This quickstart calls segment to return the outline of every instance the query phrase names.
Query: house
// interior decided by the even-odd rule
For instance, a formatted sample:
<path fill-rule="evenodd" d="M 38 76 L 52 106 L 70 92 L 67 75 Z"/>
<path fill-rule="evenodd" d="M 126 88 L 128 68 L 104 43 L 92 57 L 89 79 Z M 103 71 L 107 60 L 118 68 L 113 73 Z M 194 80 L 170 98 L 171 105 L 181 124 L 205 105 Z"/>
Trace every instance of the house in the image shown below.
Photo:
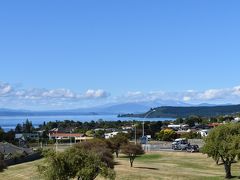
<path fill-rule="evenodd" d="M 17 133 L 15 134 L 15 138 L 16 140 L 20 140 L 20 139 L 25 141 L 30 139 L 31 140 L 39 140 L 39 133 L 35 132 L 37 133 Z"/>
<path fill-rule="evenodd" d="M 209 129 L 203 129 L 197 132 L 202 135 L 200 136 L 202 137 L 206 137 L 208 135 L 209 131 Z"/>
<path fill-rule="evenodd" d="M 224 123 L 211 123 L 207 125 L 211 128 L 212 128 L 216 127 L 223 124 Z"/>
<path fill-rule="evenodd" d="M 77 133 L 61 133 L 56 132 L 52 133 L 49 133 L 49 139 L 62 140 L 69 140 L 71 143 L 72 138 L 73 139 L 75 143 L 79 141 L 81 142 L 82 141 L 86 141 L 94 138 L 92 137 L 87 137 L 83 134 Z"/>
<path fill-rule="evenodd" d="M 33 153 L 33 150 L 29 148 L 24 148 L 15 146 L 15 145 L 8 143 L 4 143 L 0 142 L 0 153 L 4 155 L 4 159 L 10 159 L 16 156 L 17 155 L 25 155 L 25 156 Z"/>
<path fill-rule="evenodd" d="M 236 117 L 235 119 L 234 117 L 234 120 L 230 121 L 234 123 L 240 122 L 240 117 Z"/>
<path fill-rule="evenodd" d="M 170 124 L 166 127 L 176 130 L 185 130 L 189 129 L 189 125 L 185 124 Z"/>
<path fill-rule="evenodd" d="M 108 139 L 113 137 L 119 133 L 126 133 L 126 134 L 129 132 L 125 131 L 119 131 L 121 132 L 116 131 L 115 132 L 107 133 L 104 134 L 105 139 Z"/>
<path fill-rule="evenodd" d="M 109 139 L 109 138 L 113 137 L 119 133 L 120 132 L 112 132 L 110 133 L 105 133 L 104 135 L 105 139 Z"/>

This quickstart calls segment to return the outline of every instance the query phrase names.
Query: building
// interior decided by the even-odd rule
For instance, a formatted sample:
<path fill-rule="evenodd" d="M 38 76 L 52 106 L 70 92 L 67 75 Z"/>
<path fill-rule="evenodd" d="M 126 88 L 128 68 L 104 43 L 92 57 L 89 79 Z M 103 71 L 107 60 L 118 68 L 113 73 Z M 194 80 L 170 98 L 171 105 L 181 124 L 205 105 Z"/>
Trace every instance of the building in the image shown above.
<path fill-rule="evenodd" d="M 176 130 L 181 130 L 179 129 L 184 130 L 188 130 L 189 129 L 189 125 L 185 124 L 170 124 L 166 127 Z"/>
<path fill-rule="evenodd" d="M 104 134 L 105 139 L 108 139 L 113 137 L 119 133 L 127 133 L 125 134 L 129 133 L 127 131 L 123 131 L 117 132 L 116 130 L 115 132 L 107 133 Z"/>
<path fill-rule="evenodd" d="M 53 133 L 49 133 L 49 139 L 62 140 L 69 140 L 71 142 L 72 139 L 75 143 L 77 142 L 86 141 L 94 138 L 92 137 L 87 137 L 83 134 L 77 133 L 61 133 L 55 132 Z"/>
<path fill-rule="evenodd" d="M 202 137 L 206 137 L 208 135 L 209 131 L 209 129 L 203 129 L 197 132 L 202 135 L 200 136 Z"/>
<path fill-rule="evenodd" d="M 25 141 L 28 140 L 39 140 L 39 134 L 37 133 L 16 133 L 15 135 L 15 139 L 18 140 L 20 139 Z"/>

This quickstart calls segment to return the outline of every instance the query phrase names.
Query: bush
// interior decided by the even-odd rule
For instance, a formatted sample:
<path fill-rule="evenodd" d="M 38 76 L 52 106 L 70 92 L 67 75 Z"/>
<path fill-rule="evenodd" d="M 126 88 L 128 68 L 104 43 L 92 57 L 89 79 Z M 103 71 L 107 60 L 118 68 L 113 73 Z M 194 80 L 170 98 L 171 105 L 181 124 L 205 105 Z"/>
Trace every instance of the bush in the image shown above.
<path fill-rule="evenodd" d="M 45 164 L 38 167 L 39 172 L 45 179 L 54 180 L 76 179 L 87 180 L 91 180 L 95 179 L 99 175 L 111 179 L 115 179 L 114 165 L 113 156 L 110 150 L 106 148 L 106 142 L 98 140 L 92 140 L 94 141 L 84 142 L 74 146 L 70 148 L 63 152 L 57 152 L 57 153 L 52 150 L 45 152 Z"/>
<path fill-rule="evenodd" d="M 162 130 L 158 133 L 156 135 L 158 140 L 167 141 L 171 141 L 177 138 L 177 134 L 174 130 L 170 129 L 165 129 L 163 130 Z"/>
<path fill-rule="evenodd" d="M 201 139 L 201 134 L 198 134 L 200 133 L 190 131 L 190 132 L 185 133 L 181 134 L 181 138 L 192 139 Z"/>

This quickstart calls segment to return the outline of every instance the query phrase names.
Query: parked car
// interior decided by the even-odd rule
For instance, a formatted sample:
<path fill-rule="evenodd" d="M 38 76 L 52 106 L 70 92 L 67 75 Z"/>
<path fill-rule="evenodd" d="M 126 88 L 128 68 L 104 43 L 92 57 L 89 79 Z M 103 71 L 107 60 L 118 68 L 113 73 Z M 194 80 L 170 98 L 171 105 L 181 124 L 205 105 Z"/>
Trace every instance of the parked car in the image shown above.
<path fill-rule="evenodd" d="M 190 153 L 195 152 L 199 152 L 199 146 L 197 145 L 189 145 L 186 149 L 187 152 L 192 152 Z"/>
<path fill-rule="evenodd" d="M 175 140 L 172 144 L 172 149 L 175 150 L 186 150 L 186 149 L 189 145 L 187 139 L 185 138 L 178 138 L 180 139 L 175 139 Z"/>

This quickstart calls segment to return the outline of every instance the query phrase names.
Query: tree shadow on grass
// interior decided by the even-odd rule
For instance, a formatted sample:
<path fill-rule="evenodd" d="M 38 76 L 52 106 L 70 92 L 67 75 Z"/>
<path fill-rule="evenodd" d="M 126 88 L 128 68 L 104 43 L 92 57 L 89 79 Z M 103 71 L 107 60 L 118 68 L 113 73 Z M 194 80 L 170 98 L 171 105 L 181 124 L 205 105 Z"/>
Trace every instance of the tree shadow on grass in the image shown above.
<path fill-rule="evenodd" d="M 155 168 L 147 167 L 133 167 L 135 168 L 144 169 L 155 170 L 159 170 L 159 168 Z"/>
<path fill-rule="evenodd" d="M 120 162 L 116 162 L 115 160 L 114 165 L 121 165 L 121 163 Z"/>

